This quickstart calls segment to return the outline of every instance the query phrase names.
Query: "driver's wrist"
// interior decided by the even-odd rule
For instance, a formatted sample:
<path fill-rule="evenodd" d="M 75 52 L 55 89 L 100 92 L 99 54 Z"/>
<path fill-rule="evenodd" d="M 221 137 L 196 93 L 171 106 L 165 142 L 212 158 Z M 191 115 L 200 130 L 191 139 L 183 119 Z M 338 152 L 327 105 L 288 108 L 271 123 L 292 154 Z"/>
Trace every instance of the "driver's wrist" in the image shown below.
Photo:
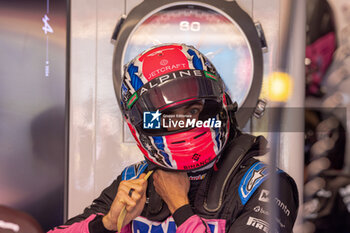
<path fill-rule="evenodd" d="M 186 198 L 180 198 L 175 201 L 173 201 L 169 203 L 167 203 L 168 205 L 168 207 L 172 215 L 177 209 L 178 209 L 185 205 L 188 205 L 189 203 L 188 199 Z"/>
<path fill-rule="evenodd" d="M 116 231 L 117 229 L 117 225 L 112 221 L 111 220 L 108 214 L 106 215 L 102 218 L 103 227 L 104 226 L 107 230 L 112 231 Z"/>
<path fill-rule="evenodd" d="M 89 232 L 109 233 L 114 233 L 117 231 L 113 230 L 110 230 L 105 227 L 103 223 L 103 216 L 101 215 L 97 215 L 93 220 L 89 222 L 88 226 L 89 228 Z"/>
<path fill-rule="evenodd" d="M 177 209 L 172 215 L 174 219 L 176 226 L 178 227 L 188 219 L 192 216 L 194 215 L 194 213 L 190 205 L 188 204 Z"/>

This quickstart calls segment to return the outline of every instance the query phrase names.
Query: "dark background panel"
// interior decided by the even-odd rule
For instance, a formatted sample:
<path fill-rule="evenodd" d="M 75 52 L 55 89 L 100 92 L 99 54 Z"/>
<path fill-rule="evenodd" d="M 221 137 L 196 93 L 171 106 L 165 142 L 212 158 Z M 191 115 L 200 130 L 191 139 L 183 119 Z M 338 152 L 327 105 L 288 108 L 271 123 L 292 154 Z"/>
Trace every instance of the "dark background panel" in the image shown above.
<path fill-rule="evenodd" d="M 54 226 L 62 223 L 64 212 L 65 158 L 65 151 L 66 143 L 65 136 L 66 102 L 66 71 L 67 1 L 37 0 L 36 1 L 16 0 L 16 1 L 0 1 L 0 149 L 0 204 L 24 211 L 30 214 L 39 221 L 45 231 Z M 44 31 L 44 20 L 51 26 L 53 32 Z"/>

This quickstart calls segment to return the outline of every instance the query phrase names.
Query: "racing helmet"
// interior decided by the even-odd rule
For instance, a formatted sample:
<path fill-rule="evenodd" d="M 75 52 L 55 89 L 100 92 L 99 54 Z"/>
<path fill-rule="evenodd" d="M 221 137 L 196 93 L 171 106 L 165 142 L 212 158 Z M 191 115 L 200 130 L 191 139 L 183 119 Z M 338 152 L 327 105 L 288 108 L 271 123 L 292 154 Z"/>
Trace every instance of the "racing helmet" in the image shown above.
<path fill-rule="evenodd" d="M 228 140 L 231 124 L 228 108 L 228 103 L 232 103 L 228 95 L 223 81 L 213 65 L 203 54 L 193 47 L 183 44 L 163 44 L 144 51 L 124 66 L 124 72 L 121 78 L 114 73 L 114 85 L 117 98 L 123 115 L 138 146 L 149 163 L 168 170 L 195 171 L 203 169 L 215 163 Z"/>

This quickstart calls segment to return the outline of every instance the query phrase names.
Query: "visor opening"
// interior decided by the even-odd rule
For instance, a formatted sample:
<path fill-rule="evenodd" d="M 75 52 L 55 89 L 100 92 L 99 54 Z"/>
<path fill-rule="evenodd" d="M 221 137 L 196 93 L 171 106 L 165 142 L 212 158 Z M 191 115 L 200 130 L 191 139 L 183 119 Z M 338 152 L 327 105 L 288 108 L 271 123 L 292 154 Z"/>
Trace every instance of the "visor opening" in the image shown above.
<path fill-rule="evenodd" d="M 178 144 L 185 143 L 185 140 L 180 140 L 182 141 L 173 142 L 170 144 Z"/>
<path fill-rule="evenodd" d="M 194 137 L 194 139 L 196 139 L 204 135 L 205 134 L 207 133 L 205 132 L 202 133 Z"/>

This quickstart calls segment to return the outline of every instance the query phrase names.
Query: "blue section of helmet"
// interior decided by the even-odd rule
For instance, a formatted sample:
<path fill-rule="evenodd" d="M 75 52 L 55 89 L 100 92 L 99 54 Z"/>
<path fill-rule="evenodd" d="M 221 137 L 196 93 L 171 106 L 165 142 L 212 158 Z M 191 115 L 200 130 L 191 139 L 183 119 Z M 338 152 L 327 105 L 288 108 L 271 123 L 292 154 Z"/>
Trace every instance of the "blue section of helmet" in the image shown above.
<path fill-rule="evenodd" d="M 122 95 L 125 95 L 127 93 L 128 89 L 123 82 L 121 85 L 122 91 Z"/>
<path fill-rule="evenodd" d="M 147 162 L 145 160 L 127 167 L 123 170 L 122 175 L 122 180 L 130 180 L 139 178 L 140 175 L 145 171 L 148 166 Z"/>
<path fill-rule="evenodd" d="M 143 87 L 143 82 L 141 80 L 136 74 L 138 71 L 138 67 L 133 65 L 134 64 L 130 64 L 127 70 L 130 76 L 131 80 L 131 84 L 135 91 L 137 91 L 142 85 Z"/>
<path fill-rule="evenodd" d="M 165 160 L 165 161 L 168 165 L 172 167 L 172 164 L 170 163 L 169 156 L 168 154 L 164 152 L 164 144 L 163 137 L 161 136 L 153 136 L 152 139 L 153 137 L 156 146 L 159 150 L 159 151 L 163 156 Z"/>
<path fill-rule="evenodd" d="M 197 55 L 192 49 L 190 49 L 186 52 L 192 56 L 193 56 L 193 59 L 192 60 L 194 68 L 198 70 L 203 70 L 203 66 L 202 62 Z"/>

